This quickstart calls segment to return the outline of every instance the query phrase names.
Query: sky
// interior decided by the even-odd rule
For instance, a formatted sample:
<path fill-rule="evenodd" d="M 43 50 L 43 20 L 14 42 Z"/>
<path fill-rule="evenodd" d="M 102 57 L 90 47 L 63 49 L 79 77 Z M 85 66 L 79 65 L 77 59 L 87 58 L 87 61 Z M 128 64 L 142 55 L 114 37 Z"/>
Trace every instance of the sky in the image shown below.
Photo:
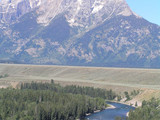
<path fill-rule="evenodd" d="M 153 23 L 160 25 L 160 0 L 126 0 L 132 10 L 133 11 L 144 18 Z"/>

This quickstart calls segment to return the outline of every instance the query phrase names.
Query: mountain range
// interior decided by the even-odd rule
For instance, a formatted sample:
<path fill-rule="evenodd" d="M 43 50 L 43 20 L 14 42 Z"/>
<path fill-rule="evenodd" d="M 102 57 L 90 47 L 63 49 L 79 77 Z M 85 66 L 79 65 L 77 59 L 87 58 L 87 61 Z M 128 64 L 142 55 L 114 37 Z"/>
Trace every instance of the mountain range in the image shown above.
<path fill-rule="evenodd" d="M 160 68 L 160 26 L 149 22 L 132 11 L 125 0 L 49 0 L 1 0 L 0 3 L 0 61 L 3 62 L 15 63 L 36 64 L 70 65 L 82 66 L 129 67 L 158 68 Z"/>

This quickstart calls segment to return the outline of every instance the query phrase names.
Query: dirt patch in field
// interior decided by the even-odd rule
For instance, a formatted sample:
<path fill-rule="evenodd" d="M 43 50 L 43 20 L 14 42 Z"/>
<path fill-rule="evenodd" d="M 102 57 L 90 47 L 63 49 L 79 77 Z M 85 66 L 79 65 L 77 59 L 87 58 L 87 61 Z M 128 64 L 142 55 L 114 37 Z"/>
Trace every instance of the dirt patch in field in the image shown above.
<path fill-rule="evenodd" d="M 11 82 L 11 86 L 14 88 L 18 88 L 17 87 L 19 83 L 20 82 Z"/>

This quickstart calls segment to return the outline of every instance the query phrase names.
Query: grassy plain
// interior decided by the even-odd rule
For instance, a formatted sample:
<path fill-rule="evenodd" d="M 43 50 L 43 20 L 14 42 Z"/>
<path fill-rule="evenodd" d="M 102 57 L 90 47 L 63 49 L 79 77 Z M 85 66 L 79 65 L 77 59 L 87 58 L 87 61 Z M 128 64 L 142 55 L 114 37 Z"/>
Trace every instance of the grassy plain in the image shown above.
<path fill-rule="evenodd" d="M 0 75 L 8 74 L 9 76 L 10 77 L 2 78 L 0 80 L 0 88 L 5 87 L 11 85 L 14 87 L 19 83 L 22 82 L 41 81 L 46 82 L 51 80 L 52 78 L 56 82 L 61 84 L 62 85 L 75 85 L 86 86 L 90 86 L 108 89 L 113 89 L 113 90 L 118 92 L 131 91 L 135 89 L 140 89 L 144 91 L 142 94 L 144 97 L 149 96 L 160 96 L 160 69 L 134 69 L 126 68 L 113 68 L 91 67 L 80 67 L 74 66 L 76 67 L 70 66 L 57 66 L 29 65 L 7 64 L 0 64 Z"/>

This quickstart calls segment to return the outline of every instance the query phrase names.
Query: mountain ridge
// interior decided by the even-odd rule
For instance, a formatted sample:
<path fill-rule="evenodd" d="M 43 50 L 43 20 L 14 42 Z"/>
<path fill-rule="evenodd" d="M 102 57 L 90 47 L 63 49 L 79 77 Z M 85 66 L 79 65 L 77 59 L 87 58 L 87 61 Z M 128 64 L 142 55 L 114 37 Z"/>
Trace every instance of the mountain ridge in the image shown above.
<path fill-rule="evenodd" d="M 21 63 L 42 64 L 76 65 L 98 66 L 129 67 L 160 67 L 159 56 L 160 58 L 160 52 L 159 48 L 160 44 L 160 28 L 158 25 L 152 24 L 141 17 L 132 12 L 125 0 L 92 0 L 88 1 L 78 0 L 51 0 L 47 1 L 43 0 L 18 0 L 12 1 L 8 0 L 8 4 L 5 0 L 0 1 L 0 18 L 2 18 L 0 24 L 0 33 L 2 34 L 0 37 L 0 50 L 1 60 L 17 61 Z M 3 14 L 3 10 L 7 8 L 9 10 L 14 11 L 14 13 L 10 12 Z M 3 7 L 2 3 L 7 3 L 5 4 L 11 7 Z M 5 18 L 6 16 L 11 16 L 7 20 Z M 15 11 L 12 10 L 14 5 Z"/>

